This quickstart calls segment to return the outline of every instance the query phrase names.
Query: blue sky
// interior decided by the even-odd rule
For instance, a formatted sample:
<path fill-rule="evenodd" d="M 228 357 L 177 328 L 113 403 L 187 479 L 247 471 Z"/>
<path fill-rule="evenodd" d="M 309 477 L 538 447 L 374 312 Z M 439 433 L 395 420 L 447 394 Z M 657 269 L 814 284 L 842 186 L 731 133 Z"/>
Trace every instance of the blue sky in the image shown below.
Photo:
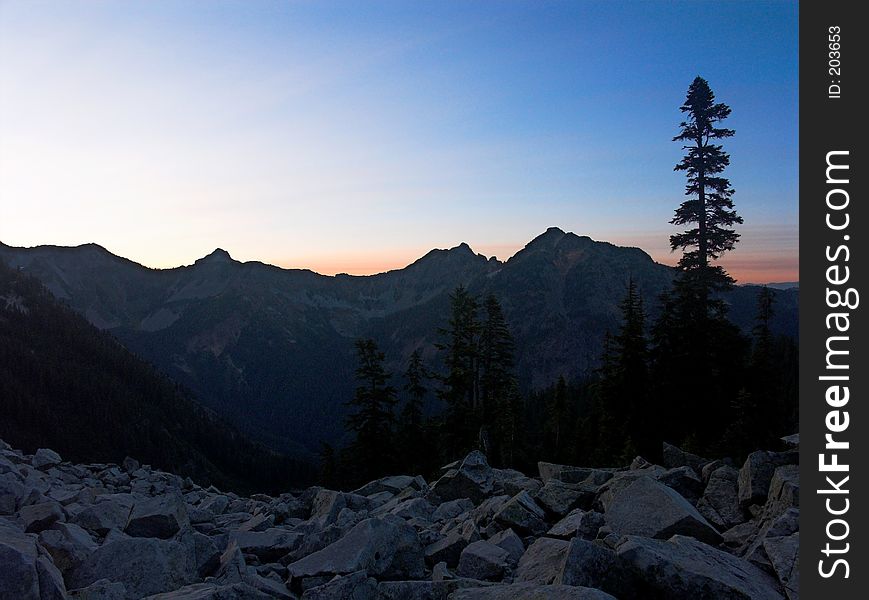
<path fill-rule="evenodd" d="M 112 251 L 152 267 L 186 265 L 220 245 L 237 258 L 333 272 L 369 273 L 402 266 L 434 247 L 449 247 L 465 241 L 479 252 L 506 258 L 549 226 L 645 249 L 661 262 L 675 263 L 667 248 L 672 212 L 683 198 L 684 175 L 672 171 L 682 152 L 675 142 L 682 100 L 692 79 L 699 73 L 734 111 L 728 123 L 737 135 L 727 142 L 737 209 L 744 216 L 743 241 L 725 264 L 743 282 L 797 278 L 798 139 L 797 3 L 793 2 L 126 2 L 25 2 L 2 0 L 0 4 L 0 241 L 14 245 L 101 243 Z"/>

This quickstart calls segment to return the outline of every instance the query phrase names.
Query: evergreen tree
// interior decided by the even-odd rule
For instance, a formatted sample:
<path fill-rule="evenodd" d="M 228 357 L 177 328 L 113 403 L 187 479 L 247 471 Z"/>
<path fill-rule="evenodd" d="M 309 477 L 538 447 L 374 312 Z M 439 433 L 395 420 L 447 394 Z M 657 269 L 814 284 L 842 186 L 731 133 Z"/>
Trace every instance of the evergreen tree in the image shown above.
<path fill-rule="evenodd" d="M 481 409 L 480 414 L 480 430 L 479 439 L 481 448 L 495 464 L 509 464 L 506 458 L 514 456 L 519 424 L 516 403 L 518 399 L 518 386 L 514 373 L 514 355 L 515 345 L 500 304 L 495 296 L 490 294 L 486 298 L 484 305 L 485 319 L 481 327 L 479 344 L 481 373 L 480 380 Z"/>
<path fill-rule="evenodd" d="M 459 286 L 450 296 L 451 312 L 448 328 L 440 330 L 440 334 L 446 338 L 445 342 L 437 346 L 444 354 L 446 373 L 440 378 L 443 386 L 438 395 L 446 404 L 443 441 L 446 457 L 458 457 L 475 447 L 478 430 L 480 404 L 479 381 L 479 337 L 480 325 L 478 321 L 479 303 L 463 286 Z"/>
<path fill-rule="evenodd" d="M 706 81 L 698 76 L 689 87 L 685 102 L 680 109 L 687 117 L 680 125 L 681 131 L 673 140 L 685 142 L 686 154 L 674 170 L 686 172 L 687 182 L 685 194 L 689 197 L 677 209 L 671 223 L 675 225 L 695 225 L 688 230 L 671 236 L 670 243 L 673 250 L 681 249 L 684 253 L 678 264 L 682 272 L 680 283 L 685 294 L 693 294 L 699 317 L 704 319 L 710 308 L 722 309 L 723 303 L 715 302 L 710 306 L 710 293 L 731 287 L 733 280 L 720 265 L 710 264 L 725 252 L 733 249 L 740 236 L 731 227 L 744 222 L 734 209 L 731 197 L 734 191 L 729 180 L 721 175 L 730 162 L 729 156 L 716 141 L 733 136 L 735 131 L 717 126 L 731 114 L 731 109 L 726 104 L 716 103 L 714 94 Z"/>
<path fill-rule="evenodd" d="M 416 349 L 411 355 L 404 375 L 405 383 L 404 388 L 407 398 L 402 410 L 399 434 L 400 462 L 405 472 L 409 474 L 422 474 L 427 476 L 433 473 L 438 466 L 438 459 L 430 425 L 425 422 L 423 414 L 424 399 L 428 392 L 425 382 L 430 376 L 424 366 L 420 352 Z"/>
<path fill-rule="evenodd" d="M 567 446 L 565 433 L 569 426 L 568 401 L 568 393 L 566 380 L 563 375 L 558 378 L 552 397 L 547 403 L 546 436 L 544 443 L 544 451 L 549 460 L 556 462 L 564 462 L 568 460 L 566 454 Z"/>
<path fill-rule="evenodd" d="M 362 483 L 366 482 L 389 473 L 394 459 L 393 428 L 394 422 L 393 407 L 396 401 L 396 390 L 388 384 L 391 375 L 385 371 L 383 364 L 385 357 L 372 339 L 364 339 L 356 342 L 359 366 L 356 371 L 358 385 L 353 399 L 346 404 L 356 410 L 347 417 L 347 428 L 355 434 L 355 438 L 350 447 L 350 457 L 354 467 L 355 479 Z"/>

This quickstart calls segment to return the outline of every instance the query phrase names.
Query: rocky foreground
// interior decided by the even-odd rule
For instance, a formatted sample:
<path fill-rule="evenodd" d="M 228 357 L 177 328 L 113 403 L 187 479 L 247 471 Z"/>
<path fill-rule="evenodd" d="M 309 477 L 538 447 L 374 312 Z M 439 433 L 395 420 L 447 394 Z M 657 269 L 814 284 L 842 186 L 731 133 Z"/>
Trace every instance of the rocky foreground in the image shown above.
<path fill-rule="evenodd" d="M 539 478 L 490 467 L 479 451 L 443 468 L 442 476 L 430 485 L 422 477 L 394 476 L 374 481 L 351 493 L 313 487 L 295 495 L 238 497 L 126 459 L 122 465 L 65 463 L 55 452 L 42 448 L 31 457 L 0 443 L 0 599 L 128 600 L 137 599 L 231 600 L 300 598 L 304 600 L 452 600 L 757 599 L 798 599 L 799 489 L 797 451 L 753 453 L 739 470 L 724 460 L 708 461 L 665 444 L 663 466 L 637 458 L 629 468 L 597 469 L 539 463 Z"/>

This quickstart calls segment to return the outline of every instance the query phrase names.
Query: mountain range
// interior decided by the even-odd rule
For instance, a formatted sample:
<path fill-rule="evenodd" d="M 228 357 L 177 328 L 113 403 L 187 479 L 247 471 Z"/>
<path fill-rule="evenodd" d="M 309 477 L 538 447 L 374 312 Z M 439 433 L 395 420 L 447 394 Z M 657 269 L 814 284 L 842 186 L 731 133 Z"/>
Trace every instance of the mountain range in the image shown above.
<path fill-rule="evenodd" d="M 641 249 L 618 246 L 550 228 L 505 262 L 475 253 L 467 244 L 432 251 L 405 268 L 369 276 L 325 276 L 306 270 L 281 268 L 259 262 L 238 262 L 220 248 L 189 266 L 155 270 L 120 257 L 93 243 L 75 247 L 41 246 L 21 249 L 0 244 L 0 260 L 38 278 L 54 295 L 175 380 L 192 390 L 204 403 L 244 431 L 276 449 L 299 455 L 314 453 L 322 441 L 341 443 L 345 404 L 354 391 L 355 339 L 373 337 L 386 353 L 389 369 L 400 374 L 409 355 L 418 348 L 432 371 L 438 368 L 438 329 L 448 322 L 449 294 L 460 284 L 476 294 L 494 294 L 500 301 L 516 341 L 518 376 L 525 391 L 550 386 L 561 374 L 572 380 L 588 375 L 596 365 L 604 334 L 618 325 L 618 305 L 631 278 L 636 284 L 651 318 L 657 313 L 657 297 L 670 286 L 676 270 L 658 263 Z M 758 286 L 739 286 L 727 294 L 731 320 L 748 332 L 754 323 Z M 773 330 L 780 334 L 797 336 L 798 289 L 777 290 Z"/>

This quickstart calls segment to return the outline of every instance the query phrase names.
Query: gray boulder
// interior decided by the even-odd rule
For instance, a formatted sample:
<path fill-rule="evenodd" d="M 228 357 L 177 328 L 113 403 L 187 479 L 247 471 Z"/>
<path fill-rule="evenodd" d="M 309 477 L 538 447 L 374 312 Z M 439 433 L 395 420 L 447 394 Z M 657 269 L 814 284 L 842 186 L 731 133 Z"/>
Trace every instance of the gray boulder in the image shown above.
<path fill-rule="evenodd" d="M 378 584 L 376 600 L 445 600 L 453 598 L 457 590 L 492 585 L 485 582 L 462 578 L 448 580 L 432 581 L 385 581 Z"/>
<path fill-rule="evenodd" d="M 401 519 L 388 515 L 382 518 L 367 519 L 357 524 L 343 537 L 325 548 L 289 565 L 288 571 L 292 580 L 329 575 L 344 575 L 362 570 L 375 577 L 384 579 L 421 578 L 425 568 L 422 549 L 416 532 Z"/>
<path fill-rule="evenodd" d="M 480 540 L 470 544 L 462 551 L 456 572 L 458 576 L 472 579 L 492 581 L 500 580 L 509 564 L 509 552 L 502 548 L 488 541 Z"/>
<path fill-rule="evenodd" d="M 749 455 L 739 473 L 738 482 L 738 496 L 741 507 L 745 508 L 753 504 L 763 504 L 767 498 L 771 481 L 776 469 L 781 466 L 798 464 L 798 451 L 782 452 L 756 451 Z"/>
<path fill-rule="evenodd" d="M 570 545 L 568 541 L 549 538 L 539 538 L 529 546 L 519 561 L 515 576 L 515 582 L 529 582 L 542 585 L 555 583 L 561 576 Z"/>
<path fill-rule="evenodd" d="M 439 522 L 448 521 L 474 509 L 474 505 L 469 498 L 460 498 L 441 503 L 434 511 L 431 516 L 432 520 Z"/>
<path fill-rule="evenodd" d="M 566 484 L 556 479 L 551 479 L 535 495 L 537 502 L 549 513 L 561 518 L 575 508 L 587 508 L 591 506 L 599 486 L 582 483 L 576 484 Z"/>
<path fill-rule="evenodd" d="M 186 586 L 174 591 L 149 596 L 144 600 L 272 600 L 273 596 L 258 590 L 254 587 L 246 583 L 221 584 L 209 583 L 199 583 Z"/>
<path fill-rule="evenodd" d="M 126 525 L 135 501 L 130 494 L 105 494 L 97 497 L 92 505 L 88 506 L 74 516 L 71 521 L 85 529 L 104 537 L 110 530 L 122 530 Z"/>
<path fill-rule="evenodd" d="M 46 469 L 62 463 L 62 459 L 58 453 L 50 449 L 39 448 L 34 455 L 31 463 L 34 468 L 41 469 Z"/>
<path fill-rule="evenodd" d="M 119 537 L 106 542 L 92 553 L 84 562 L 67 572 L 67 583 L 74 588 L 85 587 L 101 579 L 124 583 L 128 598 L 132 600 L 159 593 L 174 590 L 194 582 L 197 577 L 195 559 L 185 546 L 176 541 L 169 541 L 152 538 Z"/>
<path fill-rule="evenodd" d="M 127 534 L 134 537 L 147 537 L 167 539 L 173 536 L 183 527 L 189 525 L 189 520 L 187 515 L 186 504 L 180 493 L 175 492 L 153 497 L 136 500 L 125 528 Z"/>
<path fill-rule="evenodd" d="M 698 511 L 711 523 L 722 531 L 730 529 L 737 525 L 746 521 L 745 512 L 739 507 L 738 488 L 738 470 L 728 466 L 721 466 L 709 475 L 708 482 L 702 496 L 697 504 Z"/>
<path fill-rule="evenodd" d="M 666 442 L 663 442 L 662 459 L 662 464 L 668 468 L 676 468 L 686 466 L 690 467 L 699 474 L 703 466 L 708 460 L 705 459 Z"/>
<path fill-rule="evenodd" d="M 457 566 L 462 551 L 470 544 L 480 539 L 479 531 L 473 521 L 466 521 L 465 523 L 452 529 L 442 538 L 425 547 L 424 555 L 428 564 L 436 564 L 440 562 L 444 562 L 451 567 Z"/>
<path fill-rule="evenodd" d="M 562 585 L 541 585 L 517 583 L 517 584 L 491 586 L 482 588 L 469 588 L 457 591 L 450 596 L 450 600 L 617 600 L 613 596 L 597 589 Z"/>
<path fill-rule="evenodd" d="M 548 528 L 545 519 L 545 513 L 535 502 L 528 492 L 523 490 L 508 501 L 495 513 L 494 518 L 501 525 L 511 528 L 520 533 L 536 535 L 542 535 Z"/>
<path fill-rule="evenodd" d="M 560 575 L 556 577 L 555 583 L 574 586 L 582 586 L 598 588 L 619 598 L 634 598 L 641 597 L 633 573 L 627 569 L 614 551 L 600 543 L 577 538 L 571 541 L 562 568 Z"/>
<path fill-rule="evenodd" d="M 24 529 L 26 533 L 38 533 L 48 528 L 56 522 L 65 520 L 65 514 L 63 509 L 60 504 L 54 501 L 49 501 L 37 504 L 25 506 L 20 509 L 19 516 L 24 525 Z"/>
<path fill-rule="evenodd" d="M 86 531 L 77 525 L 66 523 L 56 523 L 49 529 L 42 531 L 38 537 L 40 545 L 51 555 L 55 566 L 63 572 L 81 563 L 96 549 L 97 545 Z"/>
<path fill-rule="evenodd" d="M 554 480 L 569 484 L 574 483 L 587 482 L 593 484 L 600 485 L 604 483 L 613 476 L 613 470 L 571 466 L 544 462 L 538 462 L 538 469 L 540 477 L 544 485 Z"/>
<path fill-rule="evenodd" d="M 603 514 L 593 511 L 585 511 L 581 509 L 575 509 L 562 519 L 550 528 L 546 535 L 552 537 L 568 540 L 577 537 L 588 539 L 595 539 L 599 530 L 605 523 L 605 518 Z"/>
<path fill-rule="evenodd" d="M 789 600 L 798 600 L 799 596 L 799 532 L 786 536 L 765 538 L 763 543 L 766 554 Z"/>
<path fill-rule="evenodd" d="M 508 560 L 511 566 L 515 566 L 518 563 L 525 551 L 525 547 L 520 537 L 511 529 L 505 529 L 490 537 L 488 541 L 505 550 L 508 554 Z"/>
<path fill-rule="evenodd" d="M 675 534 L 688 535 L 717 545 L 721 537 L 702 515 L 686 500 L 672 489 L 648 477 L 640 477 L 615 495 L 605 514 L 606 522 L 613 532 L 622 535 L 638 535 L 646 537 L 666 539 Z"/>
<path fill-rule="evenodd" d="M 478 451 L 473 451 L 465 457 L 457 467 L 450 469 L 431 486 L 431 490 L 442 501 L 467 498 L 477 504 L 493 493 L 495 481 L 493 469 L 488 465 L 485 455 Z"/>
<path fill-rule="evenodd" d="M 65 600 L 67 593 L 63 578 L 49 556 L 36 542 L 36 536 L 26 534 L 5 521 L 0 520 L 0 591 L 0 597 L 18 600 Z"/>
<path fill-rule="evenodd" d="M 122 583 L 112 582 L 107 579 L 102 579 L 84 588 L 76 590 L 70 591 L 70 597 L 75 600 L 126 600 L 127 596 L 126 589 Z"/>
<path fill-rule="evenodd" d="M 265 563 L 275 561 L 292 552 L 302 544 L 304 536 L 299 533 L 291 532 L 281 528 L 271 528 L 261 532 L 251 531 L 236 531 L 231 533 L 229 539 L 236 542 L 243 553 L 256 556 L 261 561 Z"/>
<path fill-rule="evenodd" d="M 765 572 L 746 561 L 689 537 L 677 535 L 666 541 L 627 535 L 618 542 L 616 549 L 618 556 L 636 572 L 650 592 L 649 596 L 678 600 L 716 600 L 725 599 L 782 600 L 778 582 Z"/>
<path fill-rule="evenodd" d="M 363 570 L 344 576 L 338 576 L 326 583 L 306 590 L 302 596 L 302 600 L 375 600 L 377 592 L 377 581 L 369 577 Z"/>

